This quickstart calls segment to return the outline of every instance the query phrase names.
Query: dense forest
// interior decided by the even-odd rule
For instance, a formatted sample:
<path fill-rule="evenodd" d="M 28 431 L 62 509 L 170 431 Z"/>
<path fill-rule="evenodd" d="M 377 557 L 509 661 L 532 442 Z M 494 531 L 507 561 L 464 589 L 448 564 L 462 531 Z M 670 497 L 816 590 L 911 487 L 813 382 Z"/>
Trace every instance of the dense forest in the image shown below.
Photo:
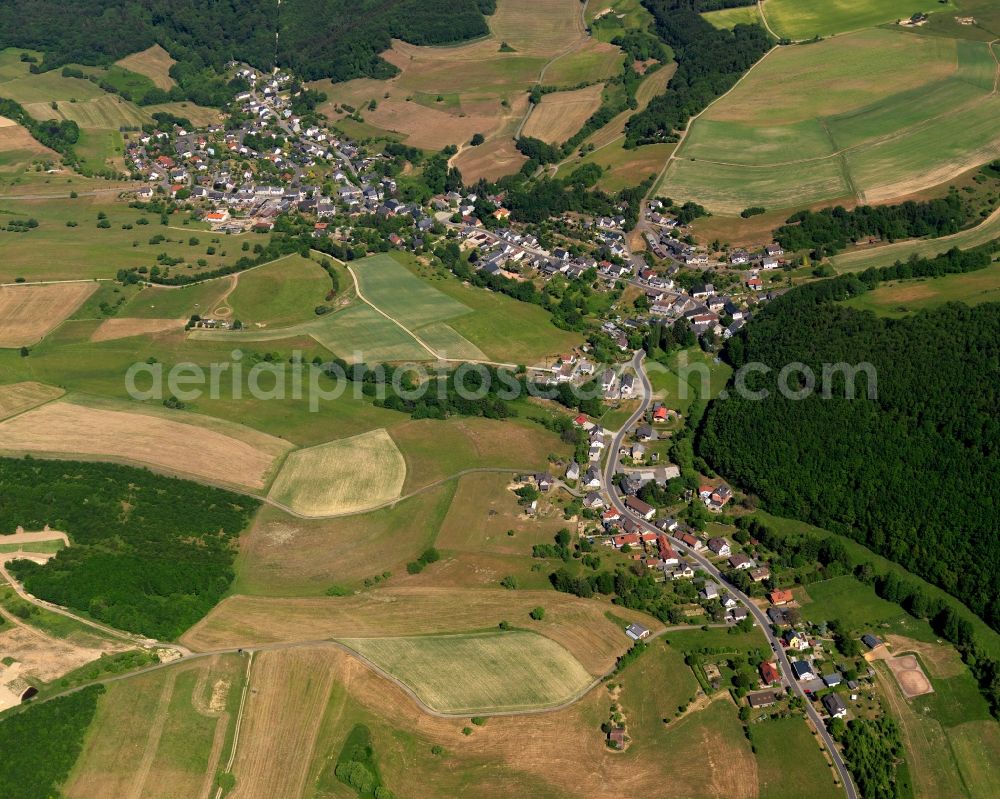
<path fill-rule="evenodd" d="M 102 685 L 94 685 L 71 694 L 29 707 L 0 721 L 0 750 L 5 754 L 0 760 L 0 795 L 7 799 L 39 799 L 62 796 L 58 788 L 65 780 L 82 750 L 84 735 L 94 716 L 98 699 L 105 689 Z"/>
<path fill-rule="evenodd" d="M 329 77 L 343 81 L 357 76 L 389 77 L 398 70 L 378 55 L 390 46 L 393 36 L 415 44 L 446 44 L 486 34 L 489 30 L 483 15 L 494 12 L 494 0 L 288 0 L 226 0 L 201 4 L 191 0 L 8 0 L 4 4 L 4 24 L 0 28 L 0 47 L 34 48 L 44 52 L 44 62 L 32 68 L 43 71 L 74 63 L 89 65 L 107 64 L 159 42 L 178 62 L 170 72 L 188 98 L 207 105 L 219 105 L 239 87 L 227 85 L 220 76 L 227 62 L 236 59 L 267 70 L 276 64 L 292 68 L 305 80 Z"/>
<path fill-rule="evenodd" d="M 944 197 L 920 202 L 910 201 L 895 205 L 871 206 L 864 205 L 848 210 L 841 206 L 814 211 L 806 210 L 798 212 L 788 219 L 786 224 L 775 230 L 774 237 L 786 251 L 811 250 L 815 257 L 831 256 L 846 248 L 848 244 L 871 238 L 889 241 L 917 237 L 938 237 L 955 233 L 979 220 L 978 209 L 953 189 Z"/>
<path fill-rule="evenodd" d="M 0 531 L 13 532 L 18 525 L 30 530 L 48 526 L 68 533 L 72 543 L 43 566 L 27 560 L 12 561 L 9 568 L 35 596 L 82 611 L 114 627 L 165 639 L 176 637 L 210 610 L 221 598 L 233 578 L 234 538 L 246 525 L 258 502 L 223 490 L 114 464 L 0 458 Z"/>
<path fill-rule="evenodd" d="M 727 345 L 726 356 L 737 370 L 752 362 L 765 365 L 770 371 L 748 374 L 746 388 L 770 392 L 758 401 L 734 391 L 729 399 L 713 401 L 697 441 L 700 454 L 716 469 L 760 496 L 767 508 L 780 515 L 801 519 L 856 539 L 959 598 L 995 628 L 1000 629 L 1000 582 L 995 571 L 1000 560 L 1000 421 L 995 410 L 1000 406 L 1000 305 L 988 304 L 973 308 L 953 304 L 897 320 L 883 319 L 834 302 L 862 292 L 885 279 L 981 268 L 990 263 L 990 247 L 823 281 L 793 290 L 771 303 Z M 853 398 L 845 398 L 843 374 L 830 380 L 830 398 L 823 398 L 822 383 L 807 398 L 791 399 L 778 391 L 780 369 L 792 363 L 806 364 L 821 383 L 825 364 L 871 364 L 875 379 L 860 371 Z M 807 383 L 799 370 L 786 384 L 796 391 Z M 868 386 L 877 389 L 877 397 L 868 399 Z"/>
<path fill-rule="evenodd" d="M 654 15 L 656 32 L 673 50 L 678 67 L 668 84 L 666 92 L 654 98 L 645 110 L 633 116 L 626 125 L 626 145 L 631 146 L 653 142 L 676 140 L 677 132 L 683 129 L 690 118 L 732 87 L 739 78 L 771 48 L 773 42 L 762 26 L 737 24 L 732 30 L 717 29 L 699 15 L 701 11 L 722 6 L 716 3 L 699 0 L 643 0 L 643 5 Z"/>

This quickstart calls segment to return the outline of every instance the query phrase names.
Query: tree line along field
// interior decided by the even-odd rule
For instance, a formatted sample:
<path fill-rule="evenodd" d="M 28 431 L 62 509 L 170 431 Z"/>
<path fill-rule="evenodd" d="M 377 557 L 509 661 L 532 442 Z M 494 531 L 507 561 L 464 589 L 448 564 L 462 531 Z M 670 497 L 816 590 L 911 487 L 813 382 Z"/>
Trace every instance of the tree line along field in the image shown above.
<path fill-rule="evenodd" d="M 937 185 L 1000 153 L 1000 137 L 993 122 L 1000 108 L 995 89 L 998 65 L 986 43 L 918 35 L 900 30 L 878 29 L 843 35 L 814 44 L 778 49 L 753 68 L 742 82 L 693 122 L 665 175 L 660 191 L 674 197 L 695 199 L 717 212 L 733 216 L 749 205 L 771 209 L 841 201 L 849 203 L 885 201 Z"/>

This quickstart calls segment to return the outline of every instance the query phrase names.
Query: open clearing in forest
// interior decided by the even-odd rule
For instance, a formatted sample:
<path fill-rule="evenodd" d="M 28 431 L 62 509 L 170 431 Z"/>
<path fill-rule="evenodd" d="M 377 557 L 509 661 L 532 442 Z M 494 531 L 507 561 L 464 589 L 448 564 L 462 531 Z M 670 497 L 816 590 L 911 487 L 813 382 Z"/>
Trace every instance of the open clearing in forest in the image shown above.
<path fill-rule="evenodd" d="M 60 284 L 0 286 L 0 348 L 12 348 L 36 343 L 73 313 L 97 287 L 97 283 L 81 282 Z"/>
<path fill-rule="evenodd" d="M 562 645 L 594 676 L 607 672 L 630 643 L 622 629 L 603 615 L 609 605 L 547 590 L 468 589 L 435 587 L 391 588 L 345 597 L 273 598 L 233 596 L 223 600 L 209 615 L 184 634 L 182 643 L 197 650 L 247 646 L 258 643 L 320 639 L 338 637 L 371 637 L 446 634 L 495 628 L 502 619 L 526 626 Z M 626 620 L 639 622 L 655 630 L 662 626 L 648 615 L 615 606 L 614 613 Z M 540 605 L 546 608 L 545 620 L 536 622 L 527 618 L 531 609 Z"/>
<path fill-rule="evenodd" d="M 581 693 L 592 681 L 592 677 L 570 653 L 553 641 L 531 632 L 512 631 L 440 636 L 340 639 L 341 642 L 405 684 L 428 706 L 437 711 L 457 714 L 546 708 L 565 703 Z"/>
<path fill-rule="evenodd" d="M 702 17 L 716 28 L 723 29 L 731 29 L 737 24 L 758 24 L 761 20 L 758 4 L 730 8 L 725 8 L 714 11 L 702 13 Z"/>
<path fill-rule="evenodd" d="M 156 86 L 165 90 L 171 89 L 175 84 L 169 73 L 169 69 L 175 62 L 166 50 L 158 44 L 154 44 L 150 48 L 118 60 L 116 64 L 121 67 L 146 76 L 151 79 Z"/>
<path fill-rule="evenodd" d="M 900 317 L 948 302 L 961 302 L 969 305 L 1000 301 L 1000 263 L 994 263 L 985 269 L 973 272 L 943 276 L 939 278 L 896 281 L 881 284 L 876 288 L 843 303 L 859 309 L 870 310 L 882 316 Z"/>
<path fill-rule="evenodd" d="M 543 96 L 540 103 L 535 106 L 522 130 L 524 136 L 533 137 L 552 144 L 560 144 L 573 136 L 600 105 L 603 85 L 597 84 L 577 90 L 550 93 Z"/>
<path fill-rule="evenodd" d="M 384 429 L 377 429 L 353 437 L 334 441 L 291 453 L 286 459 L 270 490 L 269 497 L 305 516 L 318 517 L 355 513 L 376 507 L 399 497 L 406 475 L 406 463 L 394 441 Z"/>
<path fill-rule="evenodd" d="M 753 69 L 742 82 L 695 120 L 665 175 L 661 190 L 672 197 L 697 200 L 713 211 L 734 215 L 750 205 L 774 209 L 841 200 L 848 202 L 884 202 L 941 184 L 976 165 L 1000 156 L 1000 132 L 994 122 L 1000 112 L 1000 96 L 995 93 L 998 65 L 986 43 L 916 35 L 898 30 L 877 29 L 848 34 L 807 46 L 779 48 Z"/>
<path fill-rule="evenodd" d="M 287 442 L 241 426 L 207 419 L 202 424 L 195 415 L 176 412 L 171 420 L 156 414 L 87 406 L 59 400 L 0 423 L 0 446 L 4 451 L 114 460 L 145 465 L 186 476 L 201 477 L 209 481 L 261 490 L 266 484 L 276 459 L 291 447 Z"/>
<path fill-rule="evenodd" d="M 62 790 L 67 799 L 93 799 L 100 796 L 127 799 L 186 799 L 209 796 L 232 719 L 239 702 L 245 659 L 232 654 L 185 663 L 112 683 L 98 701 L 97 712 L 85 738 L 82 751 Z"/>
<path fill-rule="evenodd" d="M 18 383 L 0 386 L 0 420 L 5 419 L 57 398 L 64 393 L 62 389 L 52 386 L 32 381 L 25 381 Z"/>

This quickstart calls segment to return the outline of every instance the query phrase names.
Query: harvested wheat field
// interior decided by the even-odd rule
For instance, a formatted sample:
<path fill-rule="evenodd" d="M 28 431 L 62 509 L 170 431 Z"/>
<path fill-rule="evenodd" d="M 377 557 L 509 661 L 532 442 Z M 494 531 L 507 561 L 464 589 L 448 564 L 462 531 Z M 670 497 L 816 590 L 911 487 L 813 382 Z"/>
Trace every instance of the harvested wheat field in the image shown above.
<path fill-rule="evenodd" d="M 39 156 L 51 157 L 54 161 L 59 159 L 58 154 L 38 142 L 25 128 L 9 118 L 0 117 L 0 153 L 22 153 L 25 158 Z M 8 156 L 3 159 L 5 162 L 12 159 Z"/>
<path fill-rule="evenodd" d="M 62 396 L 64 391 L 56 387 L 32 381 L 27 381 L 8 385 L 0 386 L 0 420 L 5 419 Z"/>
<path fill-rule="evenodd" d="M 903 694 L 908 698 L 930 693 L 934 690 L 915 655 L 910 654 L 886 659 L 886 662 L 897 681 Z"/>
<path fill-rule="evenodd" d="M 591 685 L 593 678 L 570 653 L 554 641 L 531 632 L 518 631 L 439 636 L 339 639 L 342 643 L 409 687 L 424 704 L 438 712 L 460 714 L 499 712 L 554 707 L 573 700 Z"/>
<path fill-rule="evenodd" d="M 535 106 L 522 130 L 523 135 L 540 139 L 548 143 L 559 144 L 572 137 L 583 125 L 600 104 L 603 85 L 598 84 L 577 90 L 550 93 L 543 96 L 541 102 Z"/>
<path fill-rule="evenodd" d="M 40 340 L 74 312 L 98 287 L 96 281 L 58 284 L 0 286 L 0 348 L 10 348 L 33 344 Z"/>
<path fill-rule="evenodd" d="M 288 456 L 269 493 L 269 497 L 299 514 L 310 517 L 326 517 L 370 510 L 398 498 L 406 476 L 406 463 L 394 441 L 384 429 L 378 429 L 349 438 L 334 441 L 294 452 Z"/>
<path fill-rule="evenodd" d="M 261 489 L 265 486 L 276 458 L 291 446 L 286 442 L 246 428 L 242 429 L 240 438 L 210 427 L 170 420 L 157 415 L 84 406 L 66 401 L 58 401 L 27 412 L 0 424 L 0 442 L 4 451 L 36 453 L 115 460 L 145 465 L 186 476 L 253 489 Z M 177 418 L 197 419 L 192 413 Z"/>
<path fill-rule="evenodd" d="M 612 606 L 596 600 L 587 600 L 550 591 L 416 587 L 377 590 L 348 597 L 266 598 L 237 595 L 224 599 L 210 614 L 191 628 L 181 639 L 186 646 L 201 651 L 289 641 L 316 640 L 337 637 L 370 637 L 457 633 L 494 628 L 503 619 L 526 619 L 530 609 L 543 604 L 546 611 L 544 621 L 532 622 L 532 629 L 562 645 L 594 676 L 606 673 L 631 643 L 618 626 L 603 615 Z M 615 606 L 614 613 L 627 621 L 637 621 L 655 631 L 663 625 L 645 614 Z"/>
<path fill-rule="evenodd" d="M 277 797 L 300 797 L 304 795 L 312 751 L 333 685 L 335 673 L 331 667 L 329 653 L 321 648 L 278 652 L 263 652 L 255 658 L 250 675 L 250 691 L 247 698 L 233 770 L 237 787 L 227 795 L 233 799 L 271 799 Z"/>
<path fill-rule="evenodd" d="M 517 171 L 528 159 L 517 150 L 512 139 L 497 138 L 477 147 L 466 147 L 449 162 L 458 168 L 466 179 L 470 181 L 481 179 L 494 180 Z"/>
<path fill-rule="evenodd" d="M 158 87 L 165 90 L 172 88 L 175 84 L 168 71 L 176 62 L 160 44 L 155 44 L 146 50 L 130 55 L 115 62 L 119 66 L 129 70 L 147 76 Z"/>
<path fill-rule="evenodd" d="M 134 336 L 155 334 L 165 332 L 183 330 L 186 320 L 182 319 L 173 319 L 111 318 L 103 321 L 100 325 L 91 335 L 90 340 L 96 342 L 115 340 Z"/>

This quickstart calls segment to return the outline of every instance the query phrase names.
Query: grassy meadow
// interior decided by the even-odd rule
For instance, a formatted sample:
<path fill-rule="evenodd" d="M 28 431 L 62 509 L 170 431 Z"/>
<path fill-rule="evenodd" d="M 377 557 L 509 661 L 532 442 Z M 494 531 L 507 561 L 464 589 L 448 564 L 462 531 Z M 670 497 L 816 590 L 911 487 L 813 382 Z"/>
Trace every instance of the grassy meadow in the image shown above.
<path fill-rule="evenodd" d="M 918 279 L 885 283 L 870 291 L 849 300 L 845 304 L 861 310 L 869 310 L 879 315 L 897 318 L 948 302 L 961 302 L 968 305 L 1000 301 L 1000 264 L 995 263 L 984 270 L 956 275 L 949 275 L 933 279 Z"/>
<path fill-rule="evenodd" d="M 808 796 L 814 799 L 839 799 L 844 790 L 834 782 L 833 772 L 820 749 L 820 745 L 803 718 L 795 717 L 791 718 L 773 719 L 752 725 L 751 737 L 755 750 L 761 799 L 797 799 L 803 796 Z"/>

